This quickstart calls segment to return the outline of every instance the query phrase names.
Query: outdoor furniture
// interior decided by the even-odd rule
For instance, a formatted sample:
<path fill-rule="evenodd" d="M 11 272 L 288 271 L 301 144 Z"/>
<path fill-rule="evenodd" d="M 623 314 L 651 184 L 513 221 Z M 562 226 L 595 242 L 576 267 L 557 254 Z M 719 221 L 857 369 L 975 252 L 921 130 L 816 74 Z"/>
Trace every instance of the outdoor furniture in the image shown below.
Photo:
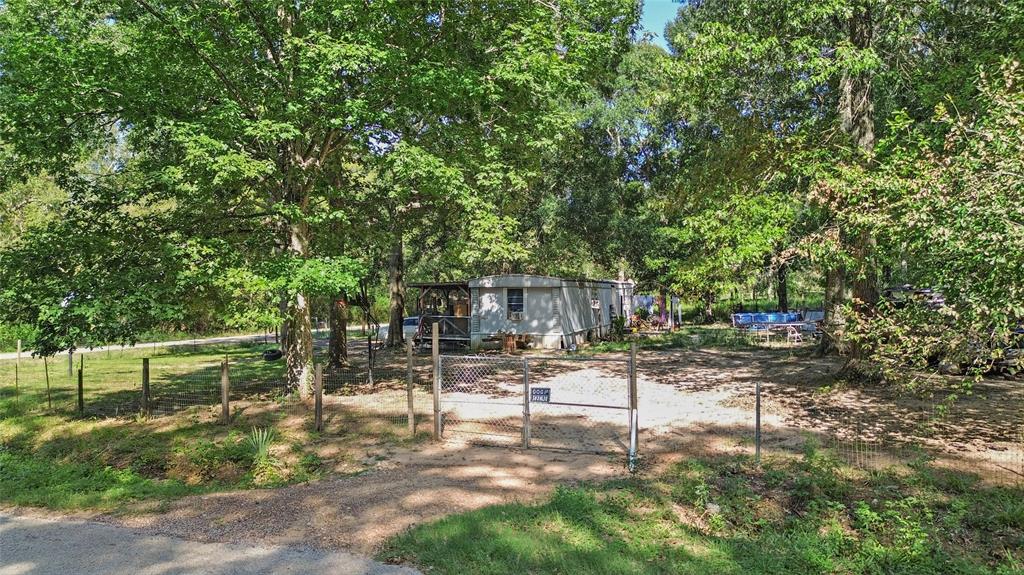
<path fill-rule="evenodd" d="M 787 326 L 787 342 L 795 344 L 796 343 L 803 343 L 803 338 L 801 332 L 793 326 Z"/>
<path fill-rule="evenodd" d="M 764 325 L 753 325 L 748 329 L 748 334 L 755 340 L 770 343 L 772 332 L 768 326 Z"/>

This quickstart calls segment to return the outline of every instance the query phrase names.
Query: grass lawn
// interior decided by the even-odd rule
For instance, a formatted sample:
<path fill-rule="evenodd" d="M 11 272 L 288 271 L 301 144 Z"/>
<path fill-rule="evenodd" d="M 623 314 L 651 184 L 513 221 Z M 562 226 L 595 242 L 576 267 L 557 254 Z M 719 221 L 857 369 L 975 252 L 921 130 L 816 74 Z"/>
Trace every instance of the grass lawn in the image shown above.
<path fill-rule="evenodd" d="M 6 409 L 67 412 L 76 410 L 77 397 L 77 370 L 82 367 L 86 412 L 100 415 L 122 415 L 138 411 L 141 398 L 142 358 L 150 358 L 151 384 L 154 395 L 176 389 L 202 386 L 206 392 L 215 392 L 219 382 L 219 365 L 227 357 L 231 363 L 232 386 L 238 389 L 282 380 L 284 370 L 284 362 L 264 362 L 259 355 L 261 351 L 275 346 L 253 343 L 175 347 L 138 347 L 133 349 L 76 354 L 74 358 L 72 376 L 68 376 L 67 355 L 44 359 L 25 357 L 19 363 L 14 360 L 0 360 L 0 405 Z M 49 377 L 49 393 L 47 389 L 47 372 Z"/>
<path fill-rule="evenodd" d="M 17 396 L 14 392 L 14 361 L 0 361 L 0 503 L 68 509 L 125 510 L 146 507 L 184 495 L 227 489 L 276 486 L 313 479 L 325 474 L 361 473 L 367 449 L 405 444 L 422 438 L 408 438 L 402 425 L 389 425 L 359 420 L 354 413 L 335 411 L 325 413 L 325 433 L 314 432 L 311 406 L 281 393 L 283 362 L 266 362 L 258 357 L 263 345 L 221 345 L 177 348 L 155 348 L 85 354 L 86 415 L 80 418 L 75 411 L 77 382 L 66 377 L 67 363 L 50 362 L 50 395 L 54 408 L 48 408 L 43 360 L 22 359 Z M 229 425 L 219 424 L 220 405 L 179 406 L 164 417 L 143 418 L 138 415 L 142 357 L 150 357 L 153 396 L 175 397 L 176 392 L 208 393 L 213 404 L 219 397 L 219 365 L 224 356 L 231 359 L 232 388 L 255 392 L 232 402 L 232 419 Z M 273 436 L 267 457 L 261 457 L 249 441 L 253 428 L 271 429 Z M 111 407 L 121 409 L 117 417 L 97 417 L 99 413 L 112 416 Z"/>
<path fill-rule="evenodd" d="M 810 450 L 802 458 L 768 461 L 760 470 L 744 457 L 684 461 L 645 477 L 558 489 L 548 501 L 532 505 L 516 504 L 491 507 L 421 525 L 388 542 L 379 557 L 388 562 L 410 562 L 430 573 L 633 574 L 768 574 L 869 573 L 876 574 L 1024 573 L 1024 493 L 1019 489 L 982 487 L 975 477 L 934 470 L 923 462 L 904 472 L 866 473 L 842 467 L 824 454 Z"/>
<path fill-rule="evenodd" d="M 384 450 L 424 439 L 423 435 L 413 438 L 404 433 L 404 426 L 362 421 L 351 414 L 334 411 L 325 414 L 325 432 L 317 433 L 313 428 L 310 406 L 296 399 L 282 398 L 274 400 L 240 401 L 234 404 L 231 424 L 218 423 L 219 407 L 194 407 L 163 418 L 76 418 L 69 415 L 7 412 L 0 422 L 0 503 L 61 509 L 90 509 L 104 511 L 151 510 L 162 502 L 185 495 L 230 489 L 272 487 L 307 481 L 326 475 L 345 475 L 365 471 L 366 452 Z M 270 429 L 273 435 L 267 457 L 260 457 L 249 441 L 253 428 Z"/>

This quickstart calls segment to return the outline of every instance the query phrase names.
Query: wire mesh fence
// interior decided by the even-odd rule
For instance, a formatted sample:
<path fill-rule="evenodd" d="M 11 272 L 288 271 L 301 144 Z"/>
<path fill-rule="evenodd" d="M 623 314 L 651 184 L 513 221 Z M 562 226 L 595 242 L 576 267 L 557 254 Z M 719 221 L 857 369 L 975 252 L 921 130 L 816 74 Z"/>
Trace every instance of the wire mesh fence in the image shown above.
<path fill-rule="evenodd" d="M 181 369 L 178 365 L 155 361 L 150 364 L 150 383 L 149 414 L 155 416 L 169 415 L 192 407 L 214 405 L 221 402 L 221 381 L 222 367 L 220 363 L 211 362 L 197 365 L 190 365 L 187 371 Z"/>
<path fill-rule="evenodd" d="M 981 413 L 968 402 L 960 404 L 928 399 L 911 398 L 885 405 L 884 409 L 873 406 L 854 408 L 847 406 L 827 406 L 815 409 L 810 424 L 826 438 L 822 443 L 840 460 L 856 468 L 868 471 L 877 471 L 902 467 L 919 467 L 926 464 L 932 468 L 974 475 L 982 480 L 1000 484 L 1023 484 L 1024 477 L 1024 405 L 990 408 Z"/>
<path fill-rule="evenodd" d="M 856 389 L 845 393 L 824 393 L 799 397 L 782 408 L 775 403 L 781 398 L 777 395 L 764 398 L 765 412 L 760 419 L 768 421 L 759 430 L 754 386 L 750 385 L 748 400 L 736 402 L 734 397 L 727 406 L 740 406 L 749 411 L 749 420 L 739 422 L 743 431 L 738 439 L 744 450 L 757 450 L 759 446 L 755 442 L 759 431 L 767 454 L 801 453 L 810 445 L 823 449 L 850 468 L 867 472 L 904 471 L 924 468 L 962 474 L 986 482 L 1003 485 L 1024 485 L 1024 403 L 1015 400 L 1003 401 L 967 396 L 955 401 L 932 397 L 899 396 L 879 401 Z"/>
<path fill-rule="evenodd" d="M 144 358 L 138 349 L 75 355 L 69 376 L 68 363 L 64 358 L 40 358 L 24 357 L 18 360 L 0 362 L 0 401 L 8 408 L 23 413 L 50 413 L 91 417 L 110 417 L 133 416 L 147 411 L 143 392 Z M 221 401 L 221 359 L 204 355 L 170 352 L 150 359 L 148 413 L 155 416 L 171 414 L 190 407 L 215 405 Z M 257 358 L 232 358 L 229 362 L 230 396 L 232 400 L 285 393 L 284 362 L 269 362 Z"/>
<path fill-rule="evenodd" d="M 344 366 L 325 366 L 323 370 L 323 390 L 329 401 L 328 408 L 348 422 L 359 425 L 378 427 L 378 431 L 400 434 L 427 431 L 432 413 L 431 365 L 429 359 L 399 351 L 383 350 L 375 353 L 371 364 L 369 360 L 361 357 L 356 361 Z"/>
<path fill-rule="evenodd" d="M 158 358 L 150 362 L 149 373 L 149 414 L 156 416 L 172 414 L 192 407 L 217 405 L 222 402 L 223 386 L 227 385 L 229 401 L 280 396 L 288 391 L 281 361 L 268 362 L 260 358 L 233 358 L 229 360 L 182 363 L 169 360 L 163 361 Z"/>
<path fill-rule="evenodd" d="M 21 411 L 73 411 L 77 403 L 77 362 L 72 375 L 69 375 L 67 360 L 59 363 L 50 358 L 45 359 L 26 356 L 17 360 L 0 361 L 0 400 Z"/>
<path fill-rule="evenodd" d="M 116 361 L 109 361 L 100 369 L 94 369 L 95 358 L 76 354 L 70 363 L 66 357 L 48 358 L 24 357 L 20 359 L 0 362 L 0 401 L 20 412 L 27 413 L 45 412 L 71 414 L 78 413 L 89 416 L 119 416 L 138 412 L 140 399 L 140 380 L 130 367 Z"/>

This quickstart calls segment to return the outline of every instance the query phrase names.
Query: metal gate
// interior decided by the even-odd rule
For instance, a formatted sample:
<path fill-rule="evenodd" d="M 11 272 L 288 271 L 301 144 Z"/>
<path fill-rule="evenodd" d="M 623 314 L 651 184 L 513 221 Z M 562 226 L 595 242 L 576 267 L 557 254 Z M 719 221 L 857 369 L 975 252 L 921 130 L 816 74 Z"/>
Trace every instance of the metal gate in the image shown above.
<path fill-rule="evenodd" d="M 630 361 L 623 359 L 532 357 L 527 360 L 527 375 L 530 391 L 529 411 L 530 443 L 532 447 L 600 453 L 629 453 L 631 429 L 630 394 Z"/>
<path fill-rule="evenodd" d="M 457 356 L 441 355 L 438 359 L 439 381 L 435 381 L 435 433 L 439 438 L 457 437 L 476 443 L 515 446 L 528 444 L 528 431 L 524 424 L 525 361 L 518 358 L 478 356 Z"/>
<path fill-rule="evenodd" d="M 519 358 L 503 356 L 466 356 L 440 355 L 438 361 L 435 382 L 435 434 L 440 438 L 457 438 L 483 444 L 602 453 L 628 453 L 632 459 L 636 452 L 637 417 L 634 360 L 556 356 L 531 356 Z"/>

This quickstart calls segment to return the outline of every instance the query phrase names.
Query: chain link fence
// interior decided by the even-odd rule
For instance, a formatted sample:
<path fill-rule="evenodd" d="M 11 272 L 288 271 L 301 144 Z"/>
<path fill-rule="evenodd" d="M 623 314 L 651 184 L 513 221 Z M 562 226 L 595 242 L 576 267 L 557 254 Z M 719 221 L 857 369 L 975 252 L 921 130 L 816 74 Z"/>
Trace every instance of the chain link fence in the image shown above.
<path fill-rule="evenodd" d="M 561 450 L 577 452 L 636 454 L 635 394 L 630 391 L 632 360 L 570 356 L 458 356 L 444 355 L 439 357 L 439 412 L 441 437 L 453 437 L 480 444 Z"/>

